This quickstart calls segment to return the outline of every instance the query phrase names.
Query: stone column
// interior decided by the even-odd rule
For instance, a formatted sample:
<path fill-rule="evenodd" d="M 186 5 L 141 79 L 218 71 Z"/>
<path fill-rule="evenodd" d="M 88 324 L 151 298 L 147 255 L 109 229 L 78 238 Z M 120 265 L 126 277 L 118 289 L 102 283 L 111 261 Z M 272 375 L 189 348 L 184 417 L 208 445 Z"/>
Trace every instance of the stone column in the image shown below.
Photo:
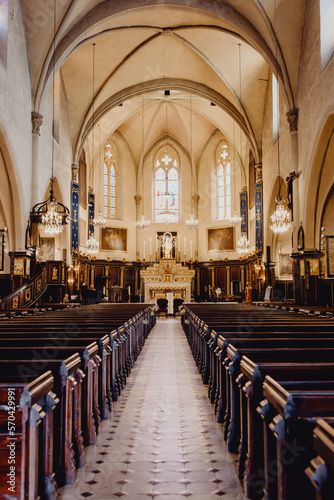
<path fill-rule="evenodd" d="M 43 116 L 38 113 L 33 111 L 31 114 L 32 126 L 32 177 L 31 200 L 31 204 L 32 206 L 44 200 L 40 197 L 44 195 L 39 195 L 38 188 L 40 184 L 39 173 L 39 144 L 40 128 L 43 122 Z"/>
<path fill-rule="evenodd" d="M 293 181 L 293 219 L 292 223 L 293 231 L 293 246 L 292 251 L 295 252 L 297 251 L 297 239 L 298 229 L 300 225 L 300 210 L 299 187 L 299 178 L 300 172 L 298 172 L 299 160 L 298 141 L 298 109 L 294 109 L 286 113 L 287 119 L 289 124 L 289 128 L 291 140 L 291 165 L 290 170 L 294 171 L 298 174 Z"/>
<path fill-rule="evenodd" d="M 140 220 L 140 215 L 141 217 L 140 211 L 142 196 L 137 194 L 133 197 L 135 198 L 136 206 L 136 221 Z M 136 230 L 136 258 L 137 260 L 140 259 L 140 231 Z"/>

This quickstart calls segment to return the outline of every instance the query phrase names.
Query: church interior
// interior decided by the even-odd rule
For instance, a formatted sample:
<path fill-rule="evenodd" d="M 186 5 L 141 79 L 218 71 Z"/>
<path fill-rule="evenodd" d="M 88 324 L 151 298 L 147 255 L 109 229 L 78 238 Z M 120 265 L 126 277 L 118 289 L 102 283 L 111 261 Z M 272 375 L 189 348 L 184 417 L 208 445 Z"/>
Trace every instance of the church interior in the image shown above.
<path fill-rule="evenodd" d="M 160 498 L 202 500 L 214 497 L 262 500 L 330 500 L 334 490 L 334 355 L 332 351 L 334 297 L 334 0 L 1 0 L 0 5 L 0 295 L 0 402 L 14 386 L 23 393 L 15 413 L 21 422 L 16 491 L 0 483 L 3 498 L 117 498 L 126 495 L 133 499 Z M 118 446 L 127 454 L 135 453 L 129 442 L 125 451 L 126 404 L 134 419 L 136 405 L 133 386 L 141 394 L 140 370 L 154 370 L 153 358 L 162 368 L 154 375 L 164 402 L 178 394 L 209 392 L 208 407 L 190 403 L 189 420 L 211 422 L 211 428 L 183 427 L 184 436 L 207 432 L 212 442 L 201 458 L 195 454 L 188 464 L 204 463 L 205 453 L 211 455 L 210 470 L 186 466 L 185 454 L 178 456 L 183 471 L 164 470 L 168 479 L 155 481 L 167 460 L 160 461 L 159 472 L 129 465 L 130 475 L 113 465 L 117 480 L 112 490 L 96 488 L 98 472 L 111 475 L 88 449 L 102 445 L 124 420 Z M 174 411 L 153 393 L 142 393 L 142 406 L 153 413 L 157 437 L 180 446 L 164 418 L 181 427 L 188 418 L 181 402 Z M 68 342 L 46 356 L 45 371 L 33 366 L 37 349 L 47 349 L 47 339 L 59 335 Z M 158 377 L 172 376 L 165 362 L 180 372 L 167 389 Z M 1 429 L 0 455 L 6 452 L 8 433 Z M 151 474 L 150 491 L 135 474 Z M 61 421 L 60 442 L 49 429 Z M 193 490 L 195 469 L 204 476 Z M 187 391 L 181 380 L 185 373 L 192 379 Z M 291 465 L 284 458 L 287 448 L 296 459 Z M 253 444 L 257 438 L 263 453 L 259 458 Z M 304 421 L 306 428 L 290 425 L 298 420 Z M 165 347 L 155 331 L 167 337 Z M 292 484 L 296 473 L 301 491 Z M 300 449 L 306 449 L 304 460 L 299 460 Z M 191 359 L 183 367 L 181 354 Z M 274 462 L 279 470 L 274 474 L 269 470 Z M 54 449 L 50 456 L 46 450 L 52 441 Z M 203 379 L 197 388 L 192 378 Z M 179 346 L 175 354 L 168 342 Z M 155 379 L 147 377 L 150 388 Z"/>

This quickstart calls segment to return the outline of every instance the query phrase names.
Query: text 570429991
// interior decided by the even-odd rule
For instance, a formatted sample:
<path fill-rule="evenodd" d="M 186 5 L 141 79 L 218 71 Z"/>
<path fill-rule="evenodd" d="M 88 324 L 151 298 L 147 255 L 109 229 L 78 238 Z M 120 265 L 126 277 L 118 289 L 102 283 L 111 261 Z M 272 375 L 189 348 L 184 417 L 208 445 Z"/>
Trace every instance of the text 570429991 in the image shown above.
<path fill-rule="evenodd" d="M 7 421 L 8 441 L 7 445 L 8 453 L 8 470 L 7 477 L 8 491 L 12 493 L 16 493 L 16 443 L 17 439 L 16 435 L 16 413 L 15 388 L 8 388 L 7 414 Z"/>

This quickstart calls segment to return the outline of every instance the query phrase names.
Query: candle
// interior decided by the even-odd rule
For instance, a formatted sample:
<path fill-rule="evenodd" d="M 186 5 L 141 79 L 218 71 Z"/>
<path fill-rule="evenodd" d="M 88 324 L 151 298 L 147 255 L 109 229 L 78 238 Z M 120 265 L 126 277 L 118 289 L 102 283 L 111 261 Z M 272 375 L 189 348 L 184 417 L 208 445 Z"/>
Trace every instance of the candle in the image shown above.
<path fill-rule="evenodd" d="M 149 247 L 150 259 L 151 261 L 151 238 L 149 238 Z"/>
<path fill-rule="evenodd" d="M 180 253 L 181 251 L 180 236 L 181 235 L 178 235 L 178 249 Z"/>
<path fill-rule="evenodd" d="M 186 257 L 186 238 L 184 238 L 184 257 Z"/>
<path fill-rule="evenodd" d="M 193 256 L 192 251 L 192 240 L 190 243 L 190 252 L 191 256 L 190 254 L 191 260 Z"/>
<path fill-rule="evenodd" d="M 158 245 L 158 236 L 156 236 L 156 251 L 157 253 Z"/>
<path fill-rule="evenodd" d="M 143 260 L 145 260 L 145 247 L 146 243 L 144 240 L 143 245 Z"/>

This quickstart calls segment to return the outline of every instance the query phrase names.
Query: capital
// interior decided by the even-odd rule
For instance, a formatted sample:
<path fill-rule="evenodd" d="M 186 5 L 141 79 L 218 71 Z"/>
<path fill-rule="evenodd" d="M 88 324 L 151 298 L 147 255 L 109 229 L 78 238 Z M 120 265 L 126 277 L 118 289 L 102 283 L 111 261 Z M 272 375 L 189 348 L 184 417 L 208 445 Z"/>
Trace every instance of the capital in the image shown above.
<path fill-rule="evenodd" d="M 78 176 L 79 172 L 79 168 L 78 165 L 74 164 L 72 164 L 72 182 L 78 183 L 79 181 Z"/>
<path fill-rule="evenodd" d="M 138 194 L 134 196 L 136 203 L 137 206 L 139 206 L 142 198 L 140 194 L 139 196 Z"/>
<path fill-rule="evenodd" d="M 194 194 L 192 197 L 192 199 L 194 203 L 195 206 L 197 206 L 199 201 L 200 196 L 198 194 Z"/>
<path fill-rule="evenodd" d="M 43 122 L 43 116 L 38 113 L 33 111 L 31 114 L 32 126 L 32 133 L 35 135 L 41 135 L 40 132 L 40 128 Z"/>
<path fill-rule="evenodd" d="M 296 131 L 298 131 L 298 110 L 296 107 L 295 109 L 288 111 L 286 114 L 289 125 L 289 129 L 290 133 Z"/>
<path fill-rule="evenodd" d="M 262 163 L 259 163 L 255 165 L 256 173 L 256 183 L 262 182 L 263 181 L 262 172 Z"/>

